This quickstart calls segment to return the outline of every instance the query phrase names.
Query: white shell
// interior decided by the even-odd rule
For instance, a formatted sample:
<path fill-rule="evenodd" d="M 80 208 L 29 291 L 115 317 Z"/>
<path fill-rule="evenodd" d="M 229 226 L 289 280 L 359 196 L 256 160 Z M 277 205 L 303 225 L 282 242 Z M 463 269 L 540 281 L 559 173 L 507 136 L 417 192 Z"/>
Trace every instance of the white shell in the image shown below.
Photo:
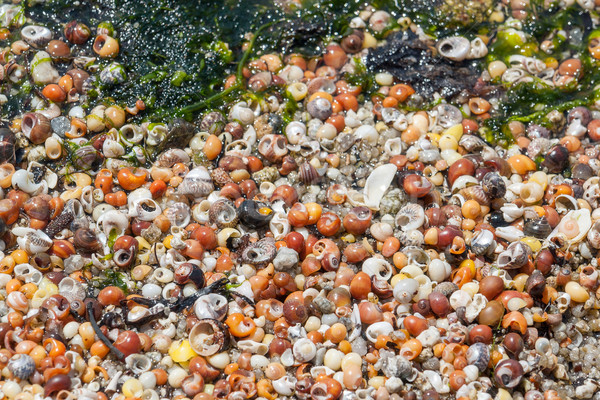
<path fill-rule="evenodd" d="M 397 169 L 396 165 L 390 164 L 385 164 L 373 170 L 367 179 L 364 189 L 364 197 L 366 206 L 373 210 L 378 210 L 380 202 L 393 180 Z"/>
<path fill-rule="evenodd" d="M 454 182 L 452 186 L 452 193 L 455 193 L 464 188 L 470 186 L 477 185 L 480 183 L 479 182 L 475 177 L 467 175 L 463 175 L 463 176 L 458 177 Z"/>
<path fill-rule="evenodd" d="M 392 325 L 388 322 L 377 322 L 370 325 L 366 330 L 366 335 L 367 339 L 373 343 L 377 342 L 377 337 L 380 335 L 388 335 L 395 330 Z"/>
<path fill-rule="evenodd" d="M 392 275 L 392 268 L 391 264 L 384 259 L 375 257 L 370 257 L 363 262 L 362 267 L 362 271 L 371 277 L 375 276 L 379 279 L 385 280 L 386 281 L 390 279 Z"/>
<path fill-rule="evenodd" d="M 579 233 L 574 237 L 568 240 L 572 244 L 580 242 L 584 238 L 585 238 L 592 225 L 591 216 L 591 212 L 587 209 L 571 210 L 562 218 L 560 222 L 551 233 L 546 240 L 546 245 L 553 238 L 559 236 L 564 236 L 561 232 L 561 228 L 570 220 L 574 219 L 577 223 L 579 228 Z"/>
<path fill-rule="evenodd" d="M 520 230 L 517 228 L 513 226 L 508 226 L 504 227 L 498 227 L 495 232 L 497 237 L 499 237 L 508 241 L 511 242 L 515 241 L 523 237 L 524 237 L 524 233 Z"/>

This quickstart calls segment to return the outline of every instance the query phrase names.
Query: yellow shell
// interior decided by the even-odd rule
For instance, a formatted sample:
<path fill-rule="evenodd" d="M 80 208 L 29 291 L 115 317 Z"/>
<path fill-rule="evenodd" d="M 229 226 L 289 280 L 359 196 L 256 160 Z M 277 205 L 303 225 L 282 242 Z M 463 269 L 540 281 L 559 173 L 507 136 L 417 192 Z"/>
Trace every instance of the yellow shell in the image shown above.
<path fill-rule="evenodd" d="M 180 363 L 185 362 L 198 355 L 192 348 L 188 340 L 182 340 L 180 341 L 176 341 L 172 343 L 169 349 L 168 353 L 174 362 Z"/>
<path fill-rule="evenodd" d="M 460 140 L 463 134 L 463 128 L 462 124 L 457 124 L 447 129 L 444 133 L 444 135 L 449 135 L 453 136 L 458 142 Z"/>

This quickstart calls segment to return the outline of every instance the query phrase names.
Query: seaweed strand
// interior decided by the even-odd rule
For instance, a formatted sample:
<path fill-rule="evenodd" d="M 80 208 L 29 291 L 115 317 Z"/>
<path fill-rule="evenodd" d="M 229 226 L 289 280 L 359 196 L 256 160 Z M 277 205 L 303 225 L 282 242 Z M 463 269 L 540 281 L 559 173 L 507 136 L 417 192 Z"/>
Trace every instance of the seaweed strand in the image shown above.
<path fill-rule="evenodd" d="M 219 93 L 212 96 L 204 100 L 185 107 L 177 112 L 178 117 L 186 114 L 193 113 L 203 109 L 212 103 L 226 96 L 235 90 L 239 89 L 243 83 L 243 68 L 251 53 L 255 44 L 256 40 L 265 28 L 266 29 L 278 21 L 272 21 L 261 26 L 256 32 L 249 43 L 248 49 L 244 53 L 237 67 L 235 84 Z"/>

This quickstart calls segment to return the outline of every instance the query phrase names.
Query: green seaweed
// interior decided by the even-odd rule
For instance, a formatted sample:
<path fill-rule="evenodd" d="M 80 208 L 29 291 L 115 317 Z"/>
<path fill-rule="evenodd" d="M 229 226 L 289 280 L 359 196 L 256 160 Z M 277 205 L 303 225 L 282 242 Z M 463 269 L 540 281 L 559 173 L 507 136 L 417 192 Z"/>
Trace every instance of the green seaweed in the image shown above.
<path fill-rule="evenodd" d="M 121 289 L 126 295 L 128 292 L 128 287 L 126 281 L 126 274 L 110 269 L 102 271 L 102 275 L 94 278 L 92 278 L 92 284 L 95 288 L 100 289 L 110 286 L 115 286 Z"/>

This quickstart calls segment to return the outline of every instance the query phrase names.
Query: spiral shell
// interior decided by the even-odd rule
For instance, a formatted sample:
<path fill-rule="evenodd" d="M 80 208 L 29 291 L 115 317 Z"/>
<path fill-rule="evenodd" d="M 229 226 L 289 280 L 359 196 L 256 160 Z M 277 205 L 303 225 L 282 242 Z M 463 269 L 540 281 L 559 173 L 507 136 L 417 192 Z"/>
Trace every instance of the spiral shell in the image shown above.
<path fill-rule="evenodd" d="M 191 216 L 191 212 L 190 207 L 186 204 L 182 202 L 176 202 L 166 209 L 163 213 L 169 220 L 173 226 L 183 227 L 187 226 L 190 220 Z"/>
<path fill-rule="evenodd" d="M 265 265 L 272 261 L 275 257 L 277 252 L 275 244 L 275 239 L 266 237 L 262 239 L 255 243 L 251 244 L 243 250 L 242 255 L 242 260 L 247 263 L 255 265 Z"/>
<path fill-rule="evenodd" d="M 421 205 L 414 203 L 409 203 L 400 209 L 400 210 L 396 216 L 396 226 L 400 227 L 404 231 L 408 231 L 415 230 L 419 228 L 424 224 L 425 220 L 425 213 L 423 208 Z"/>
<path fill-rule="evenodd" d="M 553 231 L 546 217 L 540 217 L 539 218 L 529 219 L 525 221 L 524 226 L 524 230 L 525 235 L 535 237 L 539 239 L 544 239 Z"/>
<path fill-rule="evenodd" d="M 477 201 L 481 205 L 489 205 L 490 201 L 485 191 L 482 186 L 478 185 L 473 185 L 475 186 L 470 186 L 462 189 L 458 192 L 467 200 L 473 200 Z"/>
<path fill-rule="evenodd" d="M 510 244 L 507 249 L 498 256 L 497 260 L 497 264 L 499 268 L 504 269 L 517 269 L 525 265 L 528 261 L 531 254 L 531 249 L 525 242 L 517 241 Z"/>
<path fill-rule="evenodd" d="M 219 321 L 212 319 L 202 319 L 196 323 L 189 333 L 189 339 L 192 349 L 198 354 L 202 356 L 210 356 L 222 351 L 225 350 L 229 343 L 229 331 L 225 325 Z"/>
<path fill-rule="evenodd" d="M 313 185 L 319 181 L 320 177 L 317 171 L 314 166 L 307 162 L 304 162 L 300 167 L 298 172 L 300 181 L 307 185 Z"/>
<path fill-rule="evenodd" d="M 494 239 L 494 235 L 490 230 L 482 229 L 474 235 L 471 241 L 471 249 L 475 254 L 480 255 L 491 255 L 494 251 L 496 247 L 496 243 Z"/>
<path fill-rule="evenodd" d="M 219 229 L 230 227 L 234 227 L 237 223 L 238 217 L 235 206 L 230 200 L 226 199 L 219 199 L 210 206 L 208 216 L 209 214 L 209 220 L 211 224 L 216 224 Z"/>

